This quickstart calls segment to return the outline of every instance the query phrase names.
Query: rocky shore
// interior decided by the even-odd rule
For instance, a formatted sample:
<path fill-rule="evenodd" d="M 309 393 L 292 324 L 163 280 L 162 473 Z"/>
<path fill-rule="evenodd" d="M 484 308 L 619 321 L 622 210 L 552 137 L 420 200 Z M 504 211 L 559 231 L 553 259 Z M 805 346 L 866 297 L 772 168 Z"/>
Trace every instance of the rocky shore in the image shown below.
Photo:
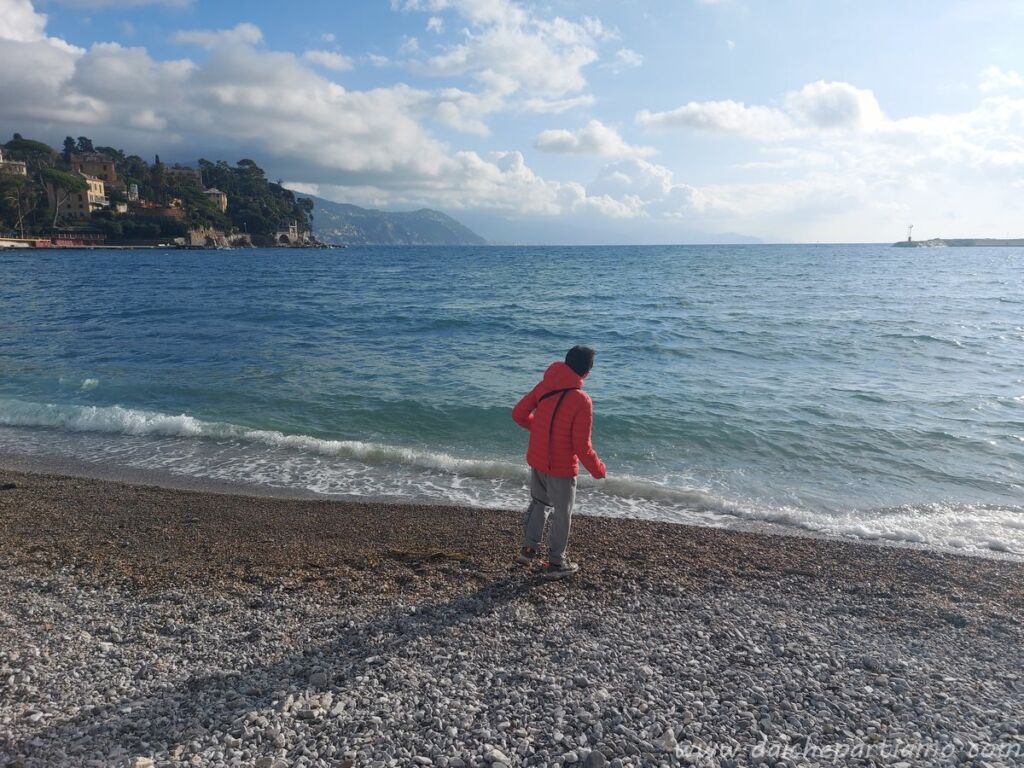
<path fill-rule="evenodd" d="M 1024 565 L 1014 562 L 651 523 L 576 517 L 572 548 L 583 569 L 573 580 L 552 583 L 510 563 L 517 543 L 518 514 L 478 510 L 279 499 L 174 490 L 0 470 L 0 765 L 168 766 L 577 766 L 1019 765 L 1024 758 Z"/>

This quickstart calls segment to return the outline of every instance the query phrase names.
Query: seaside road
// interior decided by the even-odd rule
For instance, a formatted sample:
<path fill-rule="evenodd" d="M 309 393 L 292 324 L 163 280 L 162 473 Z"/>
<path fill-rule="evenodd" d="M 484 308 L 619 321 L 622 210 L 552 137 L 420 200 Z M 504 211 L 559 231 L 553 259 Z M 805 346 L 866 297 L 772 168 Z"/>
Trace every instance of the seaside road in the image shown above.
<path fill-rule="evenodd" d="M 501 512 L 272 499 L 182 492 L 90 480 L 0 472 L 0 483 L 15 483 L 0 498 L 0 765 L 242 765 L 246 766 L 567 765 L 1016 765 L 1024 758 L 1024 698 L 1021 564 L 918 551 L 581 517 L 572 540 L 584 573 L 571 581 L 545 583 L 507 563 L 514 550 L 519 516 Z"/>

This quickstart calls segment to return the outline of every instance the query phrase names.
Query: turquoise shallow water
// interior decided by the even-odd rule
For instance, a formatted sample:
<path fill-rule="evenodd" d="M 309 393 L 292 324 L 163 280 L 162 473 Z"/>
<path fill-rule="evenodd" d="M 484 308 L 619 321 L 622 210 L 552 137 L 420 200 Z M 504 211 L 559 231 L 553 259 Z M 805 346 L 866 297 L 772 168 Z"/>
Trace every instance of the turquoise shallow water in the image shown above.
<path fill-rule="evenodd" d="M 598 349 L 597 368 L 586 386 L 596 402 L 595 445 L 609 466 L 609 481 L 583 484 L 580 511 L 727 525 L 759 520 L 839 536 L 901 541 L 972 552 L 1024 552 L 1024 249 L 900 249 L 859 246 L 726 246 L 570 248 L 373 248 L 333 251 L 0 253 L 0 451 L 50 455 L 337 494 L 519 507 L 523 501 L 525 435 L 510 421 L 509 409 L 549 363 L 578 341 Z"/>

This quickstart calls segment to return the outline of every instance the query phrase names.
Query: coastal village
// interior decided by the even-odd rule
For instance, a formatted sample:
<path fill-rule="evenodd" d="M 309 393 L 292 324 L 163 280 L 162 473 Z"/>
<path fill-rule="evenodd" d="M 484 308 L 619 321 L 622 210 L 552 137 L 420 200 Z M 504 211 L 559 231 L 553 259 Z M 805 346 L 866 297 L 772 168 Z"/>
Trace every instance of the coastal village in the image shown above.
<path fill-rule="evenodd" d="M 46 144 L 16 135 L 6 144 L 0 144 L 0 248 L 125 247 L 229 248 L 240 247 L 320 247 L 312 232 L 313 203 L 266 179 L 264 171 L 251 160 L 241 160 L 234 167 L 224 162 L 198 161 L 198 167 L 162 164 L 158 155 L 152 164 L 115 148 L 96 146 L 88 137 L 66 138 L 61 153 Z"/>

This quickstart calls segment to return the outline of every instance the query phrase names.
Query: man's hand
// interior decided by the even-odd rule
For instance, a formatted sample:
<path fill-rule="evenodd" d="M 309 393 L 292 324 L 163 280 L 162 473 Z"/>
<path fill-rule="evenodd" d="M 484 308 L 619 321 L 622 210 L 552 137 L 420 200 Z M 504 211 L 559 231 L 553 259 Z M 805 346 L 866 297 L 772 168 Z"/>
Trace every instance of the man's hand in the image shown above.
<path fill-rule="evenodd" d="M 605 479 L 606 475 L 606 466 L 604 462 L 600 461 L 598 473 L 593 474 L 594 479 Z"/>

